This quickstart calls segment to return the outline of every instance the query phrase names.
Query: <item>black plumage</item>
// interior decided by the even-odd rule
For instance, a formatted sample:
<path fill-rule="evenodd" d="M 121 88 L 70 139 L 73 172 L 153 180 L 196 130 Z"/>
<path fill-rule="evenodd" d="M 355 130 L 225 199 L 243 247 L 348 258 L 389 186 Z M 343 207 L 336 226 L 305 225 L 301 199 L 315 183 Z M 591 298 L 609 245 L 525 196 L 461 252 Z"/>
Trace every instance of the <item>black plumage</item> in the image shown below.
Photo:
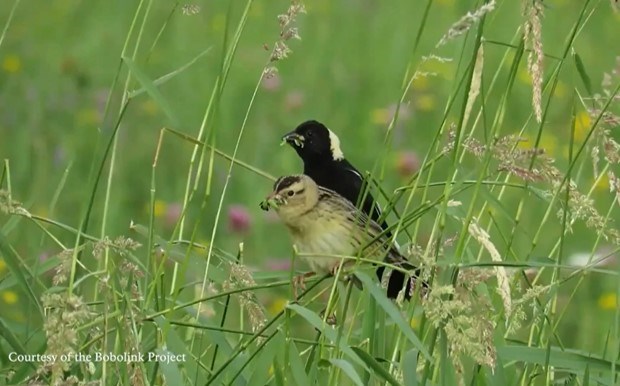
<path fill-rule="evenodd" d="M 324 125 L 311 119 L 301 124 L 293 131 L 283 136 L 283 140 L 292 146 L 304 163 L 304 173 L 313 179 L 318 185 L 337 192 L 358 207 L 372 219 L 380 224 L 384 230 L 389 227 L 384 219 L 380 221 L 381 211 L 379 206 L 370 192 L 365 192 L 367 183 L 361 174 L 344 156 L 340 147 L 339 138 Z M 405 274 L 399 271 L 393 271 L 388 281 L 387 294 L 389 298 L 395 298 L 402 289 L 405 281 Z M 405 296 L 410 299 L 413 283 L 408 279 Z M 411 264 L 403 263 L 402 268 L 409 270 L 415 270 L 414 275 L 417 276 L 418 270 Z M 376 270 L 377 276 L 381 281 L 385 269 L 383 265 Z M 386 231 L 387 238 L 391 237 L 391 233 Z M 363 198 L 363 204 L 359 204 Z"/>

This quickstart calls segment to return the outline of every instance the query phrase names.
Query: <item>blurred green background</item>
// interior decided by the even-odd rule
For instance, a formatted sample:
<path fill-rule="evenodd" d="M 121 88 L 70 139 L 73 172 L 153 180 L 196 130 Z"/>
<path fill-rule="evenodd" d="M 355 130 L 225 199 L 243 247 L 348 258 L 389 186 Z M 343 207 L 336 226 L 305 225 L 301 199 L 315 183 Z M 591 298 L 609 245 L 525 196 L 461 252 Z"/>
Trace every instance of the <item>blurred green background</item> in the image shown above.
<path fill-rule="evenodd" d="M 449 123 L 457 121 L 460 101 L 446 114 L 445 108 L 462 74 L 462 37 L 436 49 L 435 44 L 457 19 L 480 4 L 474 1 L 434 0 L 417 51 L 412 51 L 426 2 L 418 1 L 339 1 L 315 0 L 306 2 L 307 13 L 297 19 L 301 40 L 290 41 L 291 56 L 277 64 L 278 76 L 262 81 L 239 146 L 238 158 L 274 176 L 299 172 L 302 166 L 292 149 L 279 146 L 281 136 L 306 119 L 319 119 L 339 135 L 346 157 L 362 170 L 372 170 L 400 95 L 407 66 L 437 75 L 418 78 L 405 98 L 385 162 L 381 185 L 388 193 L 405 184 L 426 155 L 445 114 Z M 0 158 L 9 165 L 12 195 L 33 213 L 78 228 L 93 188 L 92 170 L 98 167 L 118 116 L 122 87 L 110 88 L 120 68 L 121 80 L 128 71 L 120 56 L 138 1 L 21 0 L 0 46 Z M 129 234 L 130 221 L 148 225 L 152 165 L 161 128 L 168 127 L 196 137 L 223 60 L 225 45 L 229 43 L 245 4 L 231 1 L 199 1 L 199 12 L 188 16 L 179 10 L 183 3 L 154 0 L 142 35 L 135 62 L 149 78 L 156 79 L 183 66 L 205 50 L 209 52 L 158 88 L 179 121 L 173 123 L 146 92 L 131 100 L 121 122 L 104 233 L 112 237 Z M 262 271 L 285 267 L 291 250 L 285 229 L 257 206 L 270 189 L 272 182 L 243 168 L 234 166 L 218 224 L 213 224 L 229 163 L 216 155 L 214 177 L 204 211 L 200 206 L 206 183 L 206 168 L 188 214 L 189 229 L 200 218 L 196 241 L 206 243 L 217 225 L 216 246 L 234 254 L 240 241 L 245 243 L 244 262 Z M 288 1 L 258 1 L 253 4 L 224 91 L 207 128 L 217 148 L 231 155 L 254 88 L 270 53 L 279 33 L 277 16 L 288 7 Z M 168 133 L 164 136 L 156 170 L 155 232 L 169 240 L 180 213 L 193 144 Z M 566 169 L 573 107 L 577 106 L 576 139 L 583 141 L 592 121 L 578 101 L 574 90 L 585 91 L 573 65 L 563 67 L 545 123 L 540 146 L 556 159 L 560 170 Z M 575 49 L 582 59 L 595 91 L 600 93 L 603 74 L 617 66 L 617 38 L 620 34 L 620 15 L 606 2 L 600 2 L 576 40 Z M 544 1 L 543 38 L 546 77 L 552 72 L 582 5 L 580 1 L 552 0 Z M 576 318 L 565 318 L 568 329 L 579 328 L 615 307 L 615 283 L 609 279 L 586 283 L 569 312 L 575 312 Z M 539 128 L 531 116 L 531 80 L 523 59 L 500 134 L 516 134 L 524 127 L 524 136 L 533 140 Z M 8 238 L 29 265 L 60 252 L 33 224 L 0 215 Z M 520 1 L 501 1 L 485 22 L 485 40 L 517 45 L 522 22 Z M 511 247 L 517 252 L 531 249 L 531 229 L 537 229 L 546 203 L 529 197 Z M 488 85 L 497 71 L 500 84 L 507 81 L 510 59 L 498 70 L 502 56 L 514 57 L 513 48 L 491 43 L 485 45 L 483 84 Z M 596 234 L 577 223 L 562 252 L 567 256 L 589 252 Z M 0 313 L 20 320 L 27 314 L 20 304 L 21 293 L 6 288 L 0 296 Z M 91 232 L 98 235 L 104 208 L 105 178 L 100 181 L 91 220 Z M 561 225 L 552 219 L 547 235 L 535 247 L 542 257 L 558 240 Z M 594 201 L 601 211 L 613 202 L 605 179 L 595 187 Z M 435 220 L 433 211 L 423 217 L 417 242 L 425 243 Z M 504 90 L 498 86 L 487 95 L 488 116 L 492 118 Z M 502 196 L 502 206 L 514 214 L 521 191 Z M 579 177 L 585 193 L 594 183 L 592 167 L 584 167 Z M 469 159 L 462 165 L 464 178 L 476 178 L 477 160 Z M 0 23 L 4 25 L 15 1 L 0 1 Z M 75 237 L 50 226 L 49 230 L 71 247 Z M 423 62 L 421 57 L 432 54 L 453 59 L 448 64 L 433 60 Z M 431 181 L 445 181 L 449 173 L 438 166 Z M 463 224 L 447 222 L 445 235 L 455 235 Z M 590 331 L 607 327 L 608 318 L 600 318 Z M 493 232 L 493 240 L 501 251 L 506 241 Z M 128 90 L 140 89 L 140 84 L 133 79 Z M 0 276 L 8 273 L 0 259 Z M 268 299 L 276 310 L 279 302 Z M 416 194 L 413 207 L 421 204 Z M 110 96 L 107 116 L 104 109 Z"/>

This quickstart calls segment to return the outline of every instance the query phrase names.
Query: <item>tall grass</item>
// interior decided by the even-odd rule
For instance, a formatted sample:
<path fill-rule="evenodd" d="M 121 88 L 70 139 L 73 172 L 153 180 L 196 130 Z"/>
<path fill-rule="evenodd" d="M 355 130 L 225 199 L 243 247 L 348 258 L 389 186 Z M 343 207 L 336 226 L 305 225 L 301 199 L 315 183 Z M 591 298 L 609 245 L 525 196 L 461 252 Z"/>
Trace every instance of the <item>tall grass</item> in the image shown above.
<path fill-rule="evenodd" d="M 393 3 L 267 2 L 257 1 L 187 4 L 140 0 L 104 6 L 71 1 L 40 5 L 20 0 L 0 6 L 5 23 L 0 36 L 0 129 L 3 164 L 0 175 L 0 378 L 2 384 L 402 385 L 494 385 L 617 384 L 616 361 L 620 347 L 617 267 L 620 146 L 617 133 L 620 74 L 610 40 L 618 30 L 617 16 L 607 2 L 402 1 Z M 339 135 L 348 158 L 367 172 L 403 253 L 420 266 L 431 287 L 408 302 L 388 300 L 370 268 L 361 265 L 352 271 L 365 288 L 361 291 L 342 279 L 348 272 L 310 279 L 304 292 L 293 302 L 292 276 L 306 269 L 289 242 L 282 225 L 258 212 L 258 203 L 269 190 L 275 176 L 300 172 L 293 150 L 277 147 L 281 134 L 308 117 L 325 121 Z M 72 21 L 71 27 L 49 30 L 52 18 Z"/>

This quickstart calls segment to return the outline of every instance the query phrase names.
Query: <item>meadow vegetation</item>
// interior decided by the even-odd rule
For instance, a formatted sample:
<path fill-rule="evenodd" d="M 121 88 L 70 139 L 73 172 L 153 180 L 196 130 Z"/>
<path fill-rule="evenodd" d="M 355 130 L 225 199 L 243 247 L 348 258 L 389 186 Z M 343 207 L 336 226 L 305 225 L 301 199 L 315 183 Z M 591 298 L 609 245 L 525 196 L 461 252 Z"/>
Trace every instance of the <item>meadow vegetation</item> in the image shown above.
<path fill-rule="evenodd" d="M 519 0 L 268 1 L 264 0 L 179 2 L 162 0 L 80 1 L 4 0 L 0 8 L 0 385 L 183 385 L 617 385 L 620 333 L 618 262 L 620 246 L 620 50 L 620 16 L 615 1 Z M 311 279 L 299 300 L 293 303 L 292 276 L 307 269 L 293 250 L 283 224 L 258 208 L 277 176 L 301 172 L 301 163 L 292 149 L 280 146 L 281 136 L 309 118 L 321 121 L 339 135 L 344 154 L 369 177 L 406 256 L 421 267 L 430 289 L 409 302 L 387 300 L 371 269 L 353 270 L 365 289 L 324 276 Z M 326 324 L 326 306 L 336 314 L 336 325 Z"/>

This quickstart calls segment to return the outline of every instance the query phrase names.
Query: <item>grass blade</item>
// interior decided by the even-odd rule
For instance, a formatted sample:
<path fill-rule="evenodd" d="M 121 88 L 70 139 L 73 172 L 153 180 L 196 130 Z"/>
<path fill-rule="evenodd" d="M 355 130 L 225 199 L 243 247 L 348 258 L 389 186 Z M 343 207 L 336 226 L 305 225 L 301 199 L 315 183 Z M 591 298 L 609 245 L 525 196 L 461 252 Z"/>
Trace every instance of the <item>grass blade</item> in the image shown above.
<path fill-rule="evenodd" d="M 586 71 L 585 66 L 579 54 L 575 51 L 573 51 L 573 57 L 577 71 L 579 75 L 581 80 L 583 83 L 589 96 L 593 95 L 591 80 L 589 76 Z"/>
<path fill-rule="evenodd" d="M 377 360 L 362 349 L 357 347 L 352 347 L 353 351 L 355 351 L 370 368 L 373 369 L 376 375 L 392 385 L 399 386 L 398 381 L 382 366 L 377 361 Z"/>
<path fill-rule="evenodd" d="M 403 358 L 403 368 L 402 366 L 404 382 L 405 386 L 418 386 L 418 380 L 416 372 L 417 366 L 417 360 L 419 353 L 417 350 L 413 349 L 406 352 Z"/>
<path fill-rule="evenodd" d="M 43 317 L 43 313 L 41 305 L 32 287 L 24 274 L 25 271 L 31 278 L 33 277 L 32 273 L 28 270 L 26 265 L 5 237 L 4 233 L 0 232 L 0 253 L 3 257 L 11 273 L 15 278 L 20 287 L 29 298 L 33 305 L 35 305 L 37 310 L 41 317 Z"/>
<path fill-rule="evenodd" d="M 349 362 L 343 359 L 329 359 L 329 362 L 333 365 L 339 368 L 352 380 L 354 385 L 360 386 L 364 386 L 361 379 L 355 370 L 354 366 Z"/>
<path fill-rule="evenodd" d="M 157 88 L 153 81 L 146 75 L 132 59 L 126 56 L 122 56 L 122 59 L 125 63 L 131 72 L 153 100 L 157 103 L 169 120 L 172 125 L 176 127 L 180 127 L 180 121 L 163 95 Z"/>
<path fill-rule="evenodd" d="M 154 80 L 152 83 L 155 86 L 159 86 L 164 84 L 190 67 L 195 63 L 201 58 L 211 51 L 212 47 L 209 47 L 203 51 L 184 65 L 177 69 Z M 135 97 L 147 91 L 146 87 L 142 87 L 138 89 L 128 93 L 128 98 L 130 99 Z"/>
<path fill-rule="evenodd" d="M 378 305 L 385 311 L 399 328 L 405 337 L 429 360 L 431 359 L 430 355 L 407 321 L 403 317 L 401 313 L 391 300 L 386 297 L 382 290 L 375 283 L 372 279 L 365 274 L 357 271 L 354 275 L 362 282 L 364 286 L 376 300 Z"/>
<path fill-rule="evenodd" d="M 341 339 L 338 341 L 336 331 L 333 327 L 328 325 L 314 312 L 298 304 L 290 304 L 286 306 L 297 313 L 328 338 L 333 343 L 338 342 L 338 347 L 342 352 L 348 356 L 365 369 L 368 370 L 366 363 L 353 351 L 351 347 L 347 345 L 345 340 Z"/>
<path fill-rule="evenodd" d="M 290 369 L 289 373 L 292 374 L 293 379 L 296 385 L 303 386 L 310 386 L 310 381 L 305 371 L 300 355 L 294 342 L 290 340 L 289 344 L 290 358 Z"/>
<path fill-rule="evenodd" d="M 176 355 L 167 350 L 157 348 L 155 352 L 158 356 L 158 362 L 164 376 L 167 384 L 172 385 L 180 385 L 184 383 L 183 378 L 178 366 L 178 362 L 171 361 L 166 359 Z"/>
<path fill-rule="evenodd" d="M 2 318 L 0 318 L 0 336 L 4 338 L 5 340 L 17 354 L 25 354 L 26 350 L 20 341 L 14 334 L 9 326 L 7 326 Z"/>
<path fill-rule="evenodd" d="M 580 375 L 584 375 L 587 368 L 602 375 L 609 376 L 612 368 L 612 363 L 605 359 L 576 350 L 564 350 L 554 346 L 550 347 L 548 359 L 547 358 L 547 348 L 530 347 L 519 345 L 510 345 L 497 348 L 498 355 L 504 362 L 511 361 L 542 365 L 547 365 Z"/>

